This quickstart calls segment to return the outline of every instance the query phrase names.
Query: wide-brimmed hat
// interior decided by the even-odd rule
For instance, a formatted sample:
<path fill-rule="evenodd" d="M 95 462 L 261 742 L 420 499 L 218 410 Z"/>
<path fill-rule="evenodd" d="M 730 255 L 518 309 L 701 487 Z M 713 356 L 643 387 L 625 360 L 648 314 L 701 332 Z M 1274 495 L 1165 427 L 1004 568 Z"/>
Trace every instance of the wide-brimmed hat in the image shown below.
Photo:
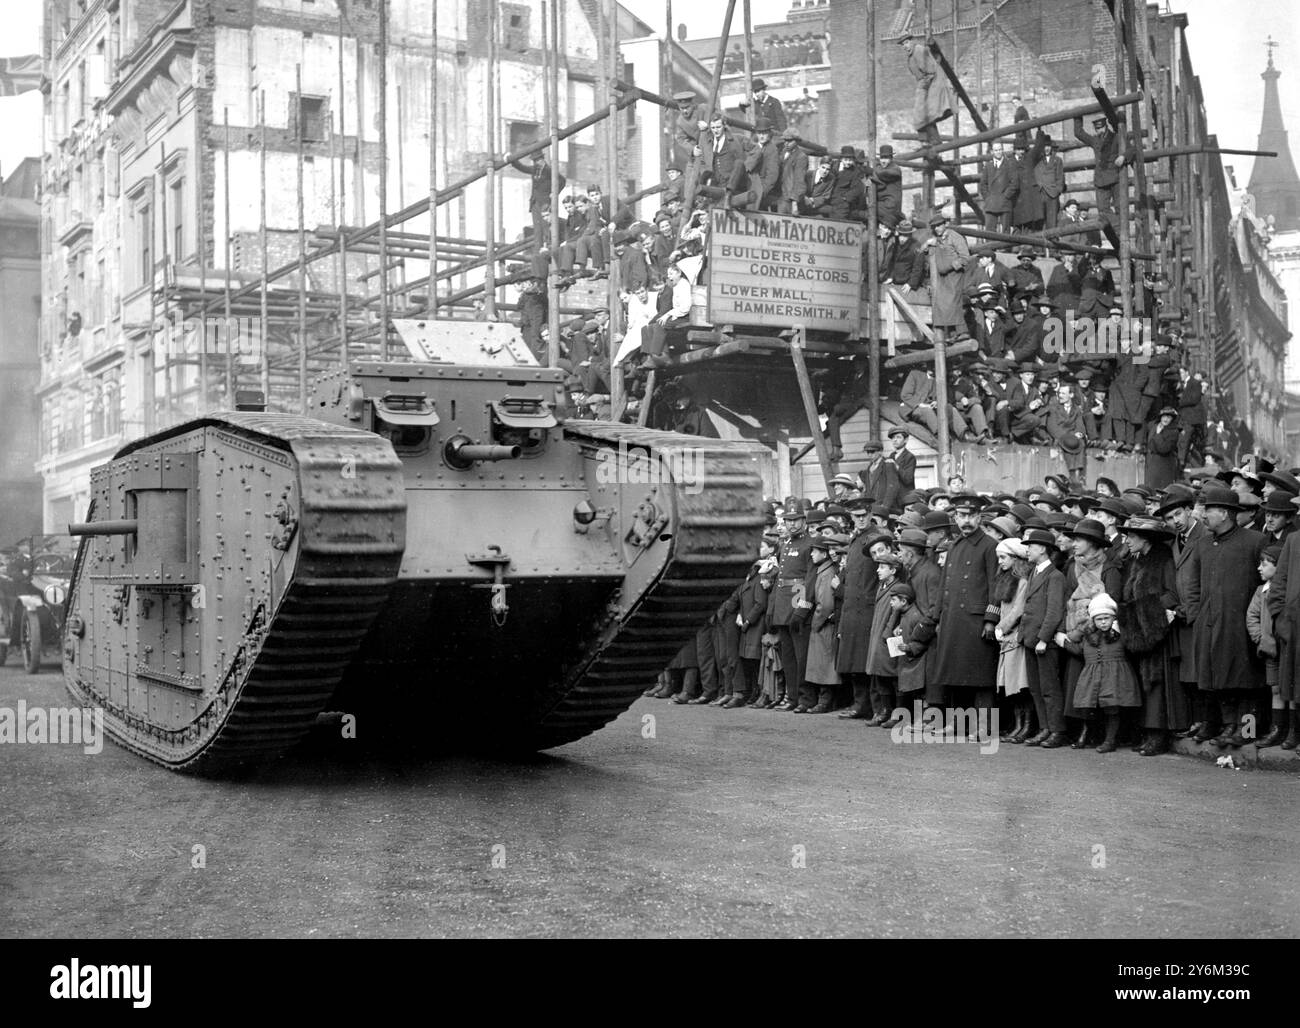
<path fill-rule="evenodd" d="M 1168 540 L 1174 533 L 1163 522 L 1153 517 L 1135 516 L 1128 519 L 1122 530 L 1126 534 L 1138 534 L 1162 540 Z"/>
<path fill-rule="evenodd" d="M 1243 465 L 1237 468 L 1230 468 L 1219 472 L 1215 477 L 1224 483 L 1230 483 L 1234 477 L 1240 477 L 1255 489 L 1259 488 L 1262 484 L 1261 478 L 1251 469 Z"/>
<path fill-rule="evenodd" d="M 1300 495 L 1300 479 L 1289 471 L 1275 470 L 1262 473 L 1258 476 L 1262 482 L 1269 482 L 1281 489 L 1294 495 Z"/>
<path fill-rule="evenodd" d="M 1103 548 L 1107 547 L 1109 543 L 1104 526 L 1100 522 L 1090 518 L 1084 518 L 1079 520 L 1069 532 L 1072 537 L 1087 539 L 1096 543 Z"/>
<path fill-rule="evenodd" d="M 904 236 L 913 234 L 916 228 L 911 221 L 905 218 L 898 223 L 895 228 L 896 233 Z"/>
<path fill-rule="evenodd" d="M 1194 505 L 1196 498 L 1196 492 L 1189 487 L 1171 483 L 1160 497 L 1160 503 L 1155 513 L 1159 516 L 1164 516 L 1170 512 L 1181 507 Z"/>
<path fill-rule="evenodd" d="M 988 526 L 996 532 L 1000 534 L 1004 539 L 1013 538 L 1019 535 L 1020 531 L 1020 525 L 1012 517 L 1005 515 L 995 517 L 988 522 Z"/>
<path fill-rule="evenodd" d="M 853 475 L 846 473 L 841 473 L 835 475 L 831 480 L 831 485 L 841 484 L 851 488 L 857 488 L 858 484 L 858 480 Z"/>
<path fill-rule="evenodd" d="M 1057 541 L 1054 535 L 1050 531 L 1045 528 L 1027 528 L 1021 535 L 1021 541 L 1027 545 L 1033 543 L 1039 544 L 1053 548 L 1057 548 Z"/>
<path fill-rule="evenodd" d="M 1229 509 L 1235 512 L 1243 509 L 1240 497 L 1236 492 L 1229 488 L 1215 483 L 1207 483 L 1202 487 L 1201 497 L 1203 504 L 1207 507 L 1220 507 Z"/>
<path fill-rule="evenodd" d="M 1096 509 L 1099 511 L 1104 511 L 1120 520 L 1122 522 L 1132 515 L 1132 511 L 1120 498 L 1110 497 L 1103 500 Z"/>
<path fill-rule="evenodd" d="M 1064 494 L 1068 493 L 1070 486 L 1068 479 L 1064 475 L 1056 474 L 1049 474 L 1044 477 L 1044 484 L 1052 483 L 1056 485 L 1060 491 Z"/>
<path fill-rule="evenodd" d="M 897 542 L 900 545 L 907 545 L 924 549 L 927 545 L 927 539 L 925 531 L 919 528 L 908 527 L 901 530 L 898 535 Z"/>
<path fill-rule="evenodd" d="M 1116 482 L 1112 479 L 1102 476 L 1097 478 L 1095 484 L 1097 488 L 1104 484 L 1108 486 L 1114 494 L 1118 495 L 1121 491 Z"/>

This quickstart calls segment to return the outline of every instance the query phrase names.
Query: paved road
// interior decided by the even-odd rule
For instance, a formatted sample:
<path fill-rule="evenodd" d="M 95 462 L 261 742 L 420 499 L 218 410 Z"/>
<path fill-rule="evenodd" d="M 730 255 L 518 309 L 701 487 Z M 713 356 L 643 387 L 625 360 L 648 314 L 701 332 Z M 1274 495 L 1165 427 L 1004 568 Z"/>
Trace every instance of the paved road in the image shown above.
<path fill-rule="evenodd" d="M 522 766 L 468 758 L 397 758 L 353 742 L 323 732 L 310 747 L 243 781 L 207 782 L 169 774 L 110 745 L 93 757 L 74 746 L 0 745 L 0 936 L 656 935 L 1085 936 L 1295 936 L 1300 933 L 1300 777 L 1273 772 L 1231 772 L 1190 758 L 1004 748 L 984 756 L 972 745 L 895 745 L 886 732 L 833 718 L 684 707 L 643 699 L 603 732 Z M 57 673 L 30 678 L 11 666 L 0 671 L 0 707 L 65 703 Z M 204 846 L 206 868 L 191 867 L 194 846 Z M 654 715 L 654 738 L 642 737 L 646 714 Z"/>

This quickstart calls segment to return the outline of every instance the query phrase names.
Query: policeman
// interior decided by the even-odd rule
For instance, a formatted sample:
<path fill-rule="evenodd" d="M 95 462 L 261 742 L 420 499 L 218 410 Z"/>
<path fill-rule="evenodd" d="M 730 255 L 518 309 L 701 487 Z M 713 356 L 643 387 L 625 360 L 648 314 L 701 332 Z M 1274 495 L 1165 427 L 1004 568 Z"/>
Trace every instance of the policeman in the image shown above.
<path fill-rule="evenodd" d="M 778 709 L 791 710 L 797 706 L 799 688 L 803 681 L 808 645 L 808 618 L 805 612 L 810 610 L 810 600 L 805 597 L 805 581 L 811 566 L 810 554 L 812 540 L 807 531 L 807 517 L 802 504 L 797 501 L 788 505 L 782 516 L 788 534 L 780 552 L 776 582 L 773 592 L 770 622 L 777 635 L 781 661 L 785 679 L 785 697 Z"/>

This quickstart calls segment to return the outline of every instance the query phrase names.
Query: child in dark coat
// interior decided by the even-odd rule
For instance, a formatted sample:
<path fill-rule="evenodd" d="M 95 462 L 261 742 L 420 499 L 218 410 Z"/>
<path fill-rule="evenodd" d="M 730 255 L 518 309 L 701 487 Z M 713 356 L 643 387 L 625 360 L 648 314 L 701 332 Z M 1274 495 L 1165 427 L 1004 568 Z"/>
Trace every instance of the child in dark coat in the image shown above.
<path fill-rule="evenodd" d="M 1084 658 L 1084 667 L 1076 684 L 1074 702 L 1078 710 L 1101 708 L 1105 716 L 1106 732 L 1104 740 L 1096 749 L 1100 754 L 1116 751 L 1122 707 L 1136 708 L 1142 706 L 1142 693 L 1128 659 L 1116 621 L 1118 605 L 1108 594 L 1101 593 L 1091 599 L 1088 606 L 1089 624 L 1066 633 L 1058 633 L 1056 640 L 1059 645 Z"/>

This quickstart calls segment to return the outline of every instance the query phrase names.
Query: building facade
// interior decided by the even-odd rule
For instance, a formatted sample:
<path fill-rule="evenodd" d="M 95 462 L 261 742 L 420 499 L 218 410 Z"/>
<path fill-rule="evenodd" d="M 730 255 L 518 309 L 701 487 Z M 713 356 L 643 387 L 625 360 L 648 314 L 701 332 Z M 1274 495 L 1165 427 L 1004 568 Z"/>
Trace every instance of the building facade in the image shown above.
<path fill-rule="evenodd" d="M 40 435 L 36 466 L 44 480 L 43 522 L 52 527 L 85 514 L 90 471 L 126 441 L 216 408 L 231 407 L 241 390 L 261 391 L 272 409 L 297 409 L 306 377 L 342 356 L 340 323 L 362 349 L 378 337 L 379 258 L 364 247 L 260 284 L 308 251 L 329 247 L 340 226 L 363 226 L 379 218 L 382 174 L 387 213 L 405 210 L 438 188 L 481 172 L 492 154 L 514 153 L 539 136 L 543 125 L 543 53 L 557 53 L 561 126 L 590 114 L 604 98 L 596 27 L 598 3 L 560 0 L 560 39 L 543 46 L 542 0 L 435 0 L 424 0 L 388 0 L 386 37 L 381 38 L 378 3 L 366 0 L 46 0 L 44 54 L 47 75 L 41 207 Z M 481 177 L 438 208 L 438 235 L 466 252 L 481 250 L 491 221 L 497 241 L 518 241 L 530 224 L 528 176 L 510 168 L 497 173 L 492 200 Z M 392 317 L 425 310 L 428 268 L 407 251 L 384 268 Z M 589 129 L 562 143 L 563 171 L 572 183 L 605 182 L 601 137 Z M 465 258 L 440 256 L 439 294 L 445 299 L 482 281 L 482 270 L 447 271 Z M 632 116 L 620 128 L 621 153 L 640 146 Z M 428 239 L 426 213 L 402 223 L 401 231 Z M 634 19 L 621 27 L 625 39 L 653 34 Z M 380 133 L 380 64 L 386 84 L 385 130 Z M 645 148 L 658 164 L 658 122 Z M 498 26 L 494 60 L 489 61 L 489 24 Z M 646 170 L 637 164 L 625 184 L 638 187 Z M 491 86 L 496 108 L 491 121 L 485 99 Z"/>
<path fill-rule="evenodd" d="M 22 163 L 0 185 L 0 407 L 5 419 L 4 444 L 0 449 L 0 547 L 42 531 L 41 480 L 34 470 L 39 444 L 39 408 L 35 397 L 41 370 L 36 345 L 40 315 L 40 215 L 35 201 L 39 162 L 30 158 Z"/>

